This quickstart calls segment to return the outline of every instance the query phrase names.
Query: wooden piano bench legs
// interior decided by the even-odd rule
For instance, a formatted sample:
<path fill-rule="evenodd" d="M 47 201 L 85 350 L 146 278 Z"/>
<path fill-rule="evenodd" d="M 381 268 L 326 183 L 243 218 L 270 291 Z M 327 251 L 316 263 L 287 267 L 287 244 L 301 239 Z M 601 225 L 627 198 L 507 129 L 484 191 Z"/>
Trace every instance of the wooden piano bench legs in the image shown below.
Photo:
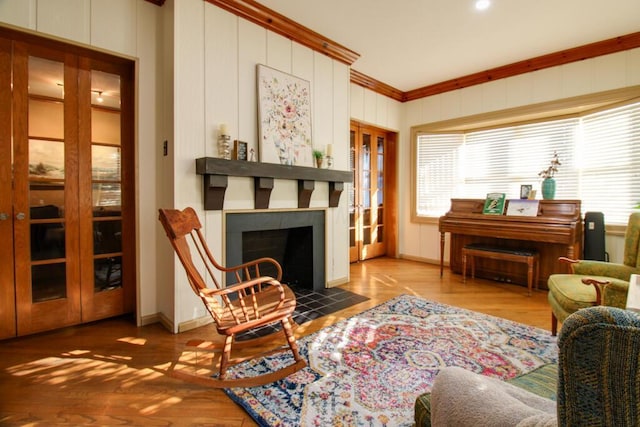
<path fill-rule="evenodd" d="M 527 277 L 528 295 L 531 295 L 533 283 L 538 290 L 539 264 L 539 255 L 537 251 L 533 250 L 514 249 L 483 245 L 479 244 L 468 244 L 463 247 L 462 252 L 462 267 L 463 283 L 466 283 L 467 260 L 470 256 L 471 275 L 472 279 L 475 278 L 475 257 L 480 257 L 503 261 L 517 262 L 526 263 L 528 268 L 527 273 Z"/>

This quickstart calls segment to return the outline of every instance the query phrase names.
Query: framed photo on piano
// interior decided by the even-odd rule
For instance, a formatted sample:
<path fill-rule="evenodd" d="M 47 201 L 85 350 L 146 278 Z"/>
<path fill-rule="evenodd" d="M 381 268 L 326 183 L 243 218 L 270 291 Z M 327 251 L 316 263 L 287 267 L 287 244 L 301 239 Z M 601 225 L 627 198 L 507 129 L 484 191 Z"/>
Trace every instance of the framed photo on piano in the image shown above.
<path fill-rule="evenodd" d="M 530 198 L 530 194 L 532 190 L 533 186 L 531 185 L 521 185 L 520 188 L 520 199 L 528 199 Z"/>

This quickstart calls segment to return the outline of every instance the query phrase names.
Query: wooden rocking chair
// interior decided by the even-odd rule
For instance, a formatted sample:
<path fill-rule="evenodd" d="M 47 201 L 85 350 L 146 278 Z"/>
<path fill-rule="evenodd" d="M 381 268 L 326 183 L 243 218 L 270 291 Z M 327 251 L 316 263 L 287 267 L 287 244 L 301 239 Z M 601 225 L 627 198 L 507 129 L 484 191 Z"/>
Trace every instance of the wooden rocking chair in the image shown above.
<path fill-rule="evenodd" d="M 165 209 L 159 209 L 159 218 L 164 227 L 168 237 L 184 268 L 193 291 L 199 296 L 214 320 L 218 333 L 225 337 L 223 343 L 198 340 L 191 341 L 186 345 L 198 350 L 206 350 L 221 353 L 217 378 L 210 375 L 205 376 L 191 373 L 184 369 L 172 369 L 172 376 L 185 380 L 220 388 L 237 387 L 248 387 L 269 383 L 285 377 L 305 367 L 307 363 L 300 357 L 292 327 L 294 325 L 292 317 L 296 304 L 295 296 L 289 287 L 280 283 L 282 270 L 278 262 L 271 258 L 262 258 L 233 267 L 225 267 L 218 264 L 209 250 L 201 230 L 201 224 L 193 208 L 187 208 L 182 211 Z M 227 378 L 227 368 L 246 360 L 289 350 L 293 353 L 294 363 L 275 371 L 251 377 Z M 236 358 L 231 357 L 232 346 L 236 349 L 246 348 L 253 349 L 264 343 L 273 342 L 275 334 L 284 334 L 288 346 L 281 346 L 273 350 L 263 351 L 248 357 Z M 263 337 L 236 341 L 237 335 L 241 333 L 279 322 L 282 329 Z M 234 273 L 237 283 L 222 288 L 214 276 L 215 270 Z M 260 275 L 260 265 L 271 264 L 277 271 L 277 278 Z M 197 253 L 199 270 L 192 257 L 191 248 Z M 215 289 L 207 287 L 205 277 L 215 285 Z"/>

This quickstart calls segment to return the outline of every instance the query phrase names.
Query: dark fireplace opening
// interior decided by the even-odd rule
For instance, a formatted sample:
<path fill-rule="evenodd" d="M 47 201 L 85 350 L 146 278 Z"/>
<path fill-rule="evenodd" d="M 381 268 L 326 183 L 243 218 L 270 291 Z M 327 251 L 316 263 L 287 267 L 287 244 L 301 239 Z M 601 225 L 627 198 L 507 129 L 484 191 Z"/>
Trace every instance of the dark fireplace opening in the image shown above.
<path fill-rule="evenodd" d="M 294 228 L 243 232 L 242 237 L 242 251 L 243 263 L 262 257 L 272 257 L 281 264 L 283 271 L 282 282 L 287 284 L 308 287 L 313 283 L 313 245 L 312 226 Z M 261 268 L 261 273 L 275 277 L 277 273 L 276 268 L 270 265 Z"/>
<path fill-rule="evenodd" d="M 324 211 L 309 210 L 311 211 L 288 211 L 245 213 L 227 213 L 225 231 L 226 239 L 226 263 L 231 266 L 263 257 L 270 257 L 275 259 L 281 264 L 283 271 L 282 283 L 318 290 L 325 289 L 325 232 Z M 276 276 L 275 268 L 269 268 L 266 264 L 260 268 L 263 275 Z M 227 284 L 235 283 L 233 275 L 227 275 Z"/>

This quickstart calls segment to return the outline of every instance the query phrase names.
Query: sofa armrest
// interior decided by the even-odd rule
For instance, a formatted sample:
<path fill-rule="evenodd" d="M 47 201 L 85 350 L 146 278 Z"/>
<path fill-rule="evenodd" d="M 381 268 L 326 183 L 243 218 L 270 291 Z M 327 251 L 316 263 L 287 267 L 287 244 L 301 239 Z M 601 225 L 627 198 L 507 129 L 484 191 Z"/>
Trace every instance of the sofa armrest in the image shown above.
<path fill-rule="evenodd" d="M 598 306 L 580 310 L 574 313 L 565 320 L 558 341 L 559 348 L 558 403 L 558 418 L 565 425 L 640 425 L 640 411 L 627 409 L 636 408 L 640 405 L 636 379 L 640 370 L 640 315 L 630 311 L 612 307 Z"/>

